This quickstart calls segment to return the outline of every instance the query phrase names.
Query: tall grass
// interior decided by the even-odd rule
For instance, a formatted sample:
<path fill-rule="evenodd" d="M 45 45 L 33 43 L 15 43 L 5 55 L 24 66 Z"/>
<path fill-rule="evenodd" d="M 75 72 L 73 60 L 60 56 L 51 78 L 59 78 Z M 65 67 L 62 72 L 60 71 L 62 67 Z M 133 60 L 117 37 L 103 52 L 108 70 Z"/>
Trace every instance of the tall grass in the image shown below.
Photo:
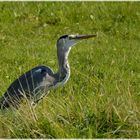
<path fill-rule="evenodd" d="M 1 82 L 0 87 L 1 95 L 5 92 L 10 83 L 20 75 L 35 66 L 43 64 L 52 67 L 55 71 L 57 70 L 56 49 L 54 46 L 58 37 L 64 34 L 73 34 L 77 33 L 82 34 L 98 33 L 98 38 L 81 42 L 71 50 L 69 59 L 71 67 L 71 77 L 67 84 L 63 87 L 50 91 L 49 95 L 42 100 L 35 108 L 30 107 L 28 103 L 23 103 L 20 109 L 16 111 L 11 110 L 0 113 L 0 137 L 3 138 L 140 138 L 140 111 L 139 107 L 140 89 L 140 68 L 139 64 L 140 56 L 140 13 L 139 2 L 28 2 L 0 2 L 0 76 Z"/>

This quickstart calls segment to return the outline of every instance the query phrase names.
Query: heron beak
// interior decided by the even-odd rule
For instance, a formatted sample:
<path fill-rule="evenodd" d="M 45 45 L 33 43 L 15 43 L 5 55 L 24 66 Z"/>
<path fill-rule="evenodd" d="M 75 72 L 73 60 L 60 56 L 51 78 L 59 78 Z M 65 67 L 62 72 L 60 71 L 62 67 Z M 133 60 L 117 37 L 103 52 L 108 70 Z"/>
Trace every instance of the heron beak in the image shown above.
<path fill-rule="evenodd" d="M 89 35 L 76 35 L 74 39 L 79 39 L 77 40 L 81 39 L 79 40 L 84 39 L 92 38 L 98 36 L 96 34 L 93 34 Z"/>

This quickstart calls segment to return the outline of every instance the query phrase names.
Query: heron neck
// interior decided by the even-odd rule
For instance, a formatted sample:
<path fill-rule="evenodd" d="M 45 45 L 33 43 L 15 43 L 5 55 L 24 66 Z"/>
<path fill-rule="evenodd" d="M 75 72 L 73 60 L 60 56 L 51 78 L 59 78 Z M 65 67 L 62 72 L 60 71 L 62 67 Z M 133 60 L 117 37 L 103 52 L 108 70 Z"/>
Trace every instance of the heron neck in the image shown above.
<path fill-rule="evenodd" d="M 68 57 L 70 50 L 69 48 L 67 51 L 61 50 L 63 49 L 58 49 L 57 53 L 58 59 L 59 68 L 58 72 L 60 81 L 66 80 L 69 78 L 70 74 L 70 69 L 68 59 Z M 66 77 L 67 79 L 65 79 Z"/>

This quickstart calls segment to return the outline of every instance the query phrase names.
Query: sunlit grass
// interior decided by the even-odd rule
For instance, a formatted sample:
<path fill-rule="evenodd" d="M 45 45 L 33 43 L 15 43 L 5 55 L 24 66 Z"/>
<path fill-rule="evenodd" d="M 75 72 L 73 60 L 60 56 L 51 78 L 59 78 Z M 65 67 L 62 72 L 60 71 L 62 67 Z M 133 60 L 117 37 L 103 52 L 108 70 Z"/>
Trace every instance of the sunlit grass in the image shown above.
<path fill-rule="evenodd" d="M 25 72 L 35 66 L 42 65 L 46 65 L 57 71 L 56 49 L 55 45 L 58 37 L 64 34 L 73 34 L 77 33 L 82 34 L 99 33 L 96 39 L 87 40 L 79 43 L 71 50 L 69 58 L 71 69 L 71 76 L 67 84 L 63 87 L 50 91 L 49 95 L 38 104 L 36 108 L 32 108 L 29 103 L 23 103 L 18 111 L 10 111 L 0 112 L 0 137 L 3 138 L 140 138 L 140 111 L 139 107 L 140 91 L 140 68 L 139 64 L 140 56 L 140 13 L 139 2 L 65 2 L 8 2 L 10 3 L 2 2 L 0 4 L 0 82 L 1 80 L 0 89 L 1 95 L 4 93 L 12 81 Z"/>

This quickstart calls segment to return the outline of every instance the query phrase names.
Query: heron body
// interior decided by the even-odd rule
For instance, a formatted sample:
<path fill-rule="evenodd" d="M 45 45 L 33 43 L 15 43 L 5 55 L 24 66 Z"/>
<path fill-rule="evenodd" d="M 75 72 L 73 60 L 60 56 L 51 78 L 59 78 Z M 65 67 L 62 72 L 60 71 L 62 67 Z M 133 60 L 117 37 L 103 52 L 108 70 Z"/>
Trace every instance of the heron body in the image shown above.
<path fill-rule="evenodd" d="M 7 90 L 0 99 L 0 107 L 1 109 L 5 109 L 11 107 L 18 108 L 20 103 L 21 103 L 21 100 L 25 97 L 30 100 L 31 100 L 32 104 L 35 104 L 47 94 L 50 89 L 55 88 L 59 86 L 64 85 L 68 80 L 70 76 L 70 67 L 68 61 L 68 56 L 72 46 L 73 46 L 81 40 L 84 39 L 94 37 L 97 35 L 62 35 L 57 41 L 57 48 L 58 66 L 59 64 L 58 72 L 56 73 L 53 72 L 49 67 L 45 66 L 38 66 L 28 71 L 21 76 L 17 79 L 9 86 Z"/>

